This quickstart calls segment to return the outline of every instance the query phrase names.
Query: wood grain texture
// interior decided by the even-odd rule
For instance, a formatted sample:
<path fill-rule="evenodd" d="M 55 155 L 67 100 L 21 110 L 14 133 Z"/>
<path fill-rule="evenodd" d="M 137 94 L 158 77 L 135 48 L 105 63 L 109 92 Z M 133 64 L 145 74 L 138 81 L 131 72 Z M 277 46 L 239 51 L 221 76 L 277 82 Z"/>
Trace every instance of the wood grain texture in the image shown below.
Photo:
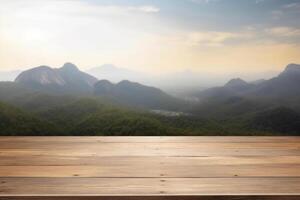
<path fill-rule="evenodd" d="M 113 200 L 122 199 L 127 200 L 132 199 L 161 200 L 159 199 L 208 200 L 214 199 L 233 200 L 261 199 L 266 200 L 291 200 L 300 199 L 300 137 L 0 137 L 0 200 L 6 200 L 67 199 L 90 199 Z"/>

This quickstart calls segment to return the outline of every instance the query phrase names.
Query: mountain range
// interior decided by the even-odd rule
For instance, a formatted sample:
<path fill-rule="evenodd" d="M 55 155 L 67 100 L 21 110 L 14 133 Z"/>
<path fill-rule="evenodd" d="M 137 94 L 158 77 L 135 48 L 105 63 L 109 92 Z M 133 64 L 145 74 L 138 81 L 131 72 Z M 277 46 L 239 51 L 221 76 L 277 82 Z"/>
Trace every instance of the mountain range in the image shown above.
<path fill-rule="evenodd" d="M 16 78 L 15 82 L 29 89 L 49 94 L 56 94 L 87 95 L 93 95 L 108 98 L 114 102 L 119 103 L 123 105 L 136 106 L 144 108 L 159 109 L 176 109 L 182 102 L 178 99 L 177 99 L 157 88 L 147 86 L 134 82 L 123 80 L 116 84 L 114 84 L 106 80 L 99 80 L 93 76 L 79 70 L 78 67 L 71 63 L 65 63 L 62 67 L 57 69 L 46 66 L 37 67 L 23 72 Z M 111 66 L 107 66 L 107 69 L 111 69 Z"/>
<path fill-rule="evenodd" d="M 53 68 L 46 66 L 36 67 L 21 73 L 14 82 L 0 82 L 0 135 L 117 135 L 233 135 L 298 135 L 300 131 L 300 76 L 300 65 L 290 64 L 277 76 L 270 79 L 248 82 L 238 78 L 231 79 L 224 86 L 211 88 L 198 92 L 194 92 L 192 97 L 199 101 L 186 101 L 174 97 L 157 88 L 126 80 L 115 83 L 108 80 L 99 80 L 86 72 L 80 71 L 78 67 L 71 63 L 66 63 L 60 68 Z M 171 116 L 159 114 L 169 111 L 176 114 Z M 154 114 L 153 110 L 158 110 Z"/>
<path fill-rule="evenodd" d="M 260 80 L 255 82 L 249 83 L 239 78 L 233 79 L 228 82 L 222 87 L 217 87 L 208 89 L 201 92 L 195 95 L 200 98 L 198 99 L 213 98 L 211 97 L 218 98 L 222 98 L 230 96 L 241 96 L 251 98 L 273 98 L 280 99 L 295 98 L 300 96 L 300 91 L 299 87 L 300 79 L 300 65 L 296 64 L 289 64 L 278 76 L 268 80 Z"/>
<path fill-rule="evenodd" d="M 196 71 L 192 70 L 182 70 L 170 73 L 157 73 L 141 71 L 134 69 L 129 69 L 113 65 L 114 64 L 106 64 L 96 67 L 94 67 L 86 71 L 88 73 L 92 75 L 100 80 L 108 80 L 113 83 L 117 83 L 123 80 L 129 80 L 133 82 L 137 82 L 141 84 L 154 86 L 168 92 L 170 94 L 180 97 L 184 97 L 188 95 L 194 91 L 199 91 L 205 88 L 220 84 L 228 79 L 220 76 L 214 77 L 215 75 Z"/>
<path fill-rule="evenodd" d="M 300 108 L 300 87 L 299 89 L 300 81 L 300 65 L 296 64 L 289 64 L 278 76 L 267 80 L 261 80 L 257 82 L 249 83 L 239 78 L 231 80 L 222 87 L 216 87 L 205 90 L 193 95 L 198 98 L 200 103 L 194 108 L 193 112 L 210 117 L 210 116 L 219 117 L 242 115 L 264 110 L 279 106 L 284 106 L 299 110 Z"/>
<path fill-rule="evenodd" d="M 98 96 L 112 97 L 116 101 L 126 105 L 134 106 L 139 107 L 146 107 L 154 109 L 161 109 L 176 110 L 183 105 L 183 101 L 177 99 L 157 88 L 143 85 L 139 83 L 133 82 L 127 81 L 129 80 L 124 80 L 116 84 L 114 84 L 107 80 L 100 80 L 95 85 L 95 94 Z"/>
<path fill-rule="evenodd" d="M 46 66 L 37 67 L 23 72 L 16 78 L 15 83 L 19 84 L 28 89 L 40 91 L 50 94 L 94 95 L 111 99 L 113 101 L 125 105 L 135 106 L 156 109 L 173 109 L 177 110 L 181 106 L 186 106 L 183 100 L 180 100 L 168 94 L 157 88 L 144 85 L 126 80 L 123 80 L 117 83 L 113 83 L 107 80 L 99 80 L 95 77 L 78 69 L 78 67 L 71 63 L 65 63 L 62 67 L 57 69 Z M 245 110 L 252 110 L 261 109 L 260 106 L 267 107 L 277 105 L 288 105 L 294 108 L 300 107 L 298 100 L 300 100 L 300 91 L 298 86 L 300 83 L 300 65 L 294 64 L 289 64 L 279 75 L 268 80 L 260 80 L 253 82 L 247 82 L 239 78 L 232 79 L 223 86 L 210 88 L 192 95 L 194 97 L 199 99 L 199 103 L 192 106 L 192 112 L 200 113 L 202 109 L 206 114 L 214 113 L 214 108 L 222 107 L 222 109 L 217 109 L 217 111 L 230 107 L 228 112 L 232 113 L 241 112 Z M 97 67 L 93 72 L 100 72 L 101 71 L 108 73 L 112 71 L 117 71 L 122 72 L 118 68 L 111 65 L 106 65 L 101 67 L 100 71 Z M 128 71 L 124 70 L 124 77 Z M 181 110 L 186 110 L 186 108 L 181 108 Z"/>

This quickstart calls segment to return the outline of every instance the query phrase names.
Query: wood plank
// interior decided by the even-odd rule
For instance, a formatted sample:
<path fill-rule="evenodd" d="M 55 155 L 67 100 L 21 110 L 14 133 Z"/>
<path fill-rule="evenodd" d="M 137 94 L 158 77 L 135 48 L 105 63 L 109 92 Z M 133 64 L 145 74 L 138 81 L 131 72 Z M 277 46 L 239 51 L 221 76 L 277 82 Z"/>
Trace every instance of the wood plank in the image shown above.
<path fill-rule="evenodd" d="M 194 165 L 191 163 L 187 164 L 175 165 L 166 163 L 155 165 L 151 164 L 147 165 L 145 163 L 131 164 L 117 166 L 113 165 L 99 166 L 44 166 L 0 166 L 0 177 L 106 177 L 108 178 L 113 177 L 132 178 L 130 177 L 141 178 L 165 177 L 172 178 L 190 178 L 213 177 L 300 177 L 300 165 L 281 164 L 277 165 L 270 164 L 266 165 L 259 165 L 255 164 L 247 165 Z"/>
<path fill-rule="evenodd" d="M 158 165 L 162 163 L 170 164 L 175 165 L 182 165 L 180 164 L 189 165 L 229 165 L 264 164 L 281 164 L 300 165 L 300 156 L 232 156 L 192 157 L 179 157 L 157 156 L 120 156 L 122 157 L 114 156 L 110 157 L 92 156 L 46 156 L 41 156 L 25 155 L 23 156 L 0 156 L 0 166 L 64 166 L 91 165 L 112 166 L 137 165 L 139 164 L 148 166 L 149 165 Z"/>
<path fill-rule="evenodd" d="M 25 158 L 27 165 L 24 165 L 17 157 L 10 157 L 10 165 L 4 165 L 0 166 L 0 176 L 5 177 L 70 177 L 74 176 L 83 177 L 238 177 L 270 177 L 274 176 L 281 177 L 300 177 L 300 157 L 210 157 L 72 157 L 65 160 L 64 156 L 61 160 L 56 157 L 50 157 L 43 158 L 35 155 L 35 157 Z M 13 165 L 15 161 L 19 161 L 19 165 Z M 0 162 L 6 161 L 1 157 Z"/>
<path fill-rule="evenodd" d="M 1 189 L 0 192 L 0 196 L 78 196 L 130 196 L 173 195 L 196 195 L 200 196 L 213 195 L 261 195 L 265 196 L 272 195 L 300 195 L 300 178 L 214 178 L 167 178 L 163 179 L 159 178 L 0 178 Z"/>
<path fill-rule="evenodd" d="M 42 156 L 46 155 L 53 156 L 131 156 L 258 156 L 265 155 L 274 156 L 278 155 L 285 156 L 300 156 L 300 143 L 103 143 L 94 145 L 88 144 L 82 144 L 76 145 L 68 144 L 57 145 L 49 142 L 49 145 L 41 146 L 37 143 L 33 143 L 26 148 L 19 148 L 17 145 L 9 148 L 4 148 L 0 150 L 0 155 L 7 156 L 37 155 Z"/>

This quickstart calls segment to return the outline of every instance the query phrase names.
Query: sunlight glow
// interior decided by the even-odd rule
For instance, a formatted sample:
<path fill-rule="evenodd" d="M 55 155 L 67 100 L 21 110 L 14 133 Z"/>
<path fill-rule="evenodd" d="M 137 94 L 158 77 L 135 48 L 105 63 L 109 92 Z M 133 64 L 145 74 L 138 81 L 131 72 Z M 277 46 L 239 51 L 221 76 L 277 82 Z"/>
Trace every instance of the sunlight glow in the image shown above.
<path fill-rule="evenodd" d="M 104 63 L 113 63 L 117 65 L 149 72 L 169 72 L 188 69 L 218 73 L 238 70 L 243 71 L 258 69 L 278 69 L 291 62 L 300 62 L 299 39 L 300 29 L 286 25 L 269 26 L 263 29 L 255 25 L 243 26 L 235 30 L 220 30 L 204 28 L 181 27 L 178 23 L 171 23 L 166 17 L 165 10 L 158 5 L 146 4 L 133 5 L 109 4 L 94 3 L 77 0 L 48 0 L 42 1 L 30 0 L 26 1 L 16 0 L 1 1 L 0 14 L 0 69 L 17 69 L 21 67 L 32 67 L 44 64 L 58 66 L 67 61 L 72 61 L 84 68 L 100 65 Z M 195 1 L 193 6 L 207 6 L 213 2 L 207 1 Z M 199 24 L 207 22 L 199 18 Z M 276 20 L 270 15 L 270 20 Z"/>

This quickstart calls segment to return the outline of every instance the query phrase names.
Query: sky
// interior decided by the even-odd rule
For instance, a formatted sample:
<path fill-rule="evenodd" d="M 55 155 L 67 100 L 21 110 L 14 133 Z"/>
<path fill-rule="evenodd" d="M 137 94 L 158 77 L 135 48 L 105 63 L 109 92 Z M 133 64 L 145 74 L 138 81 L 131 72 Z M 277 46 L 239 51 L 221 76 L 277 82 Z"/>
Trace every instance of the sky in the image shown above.
<path fill-rule="evenodd" d="M 289 63 L 300 63 L 300 0 L 41 0 L 0 0 L 0 70 L 6 70 L 25 69 L 37 66 L 44 65 L 59 67 L 68 61 L 77 64 L 82 70 L 108 63 L 127 68 L 146 72 L 161 73 L 178 72 L 188 70 L 206 73 L 221 74 L 238 73 L 249 74 L 264 73 L 281 70 Z"/>

